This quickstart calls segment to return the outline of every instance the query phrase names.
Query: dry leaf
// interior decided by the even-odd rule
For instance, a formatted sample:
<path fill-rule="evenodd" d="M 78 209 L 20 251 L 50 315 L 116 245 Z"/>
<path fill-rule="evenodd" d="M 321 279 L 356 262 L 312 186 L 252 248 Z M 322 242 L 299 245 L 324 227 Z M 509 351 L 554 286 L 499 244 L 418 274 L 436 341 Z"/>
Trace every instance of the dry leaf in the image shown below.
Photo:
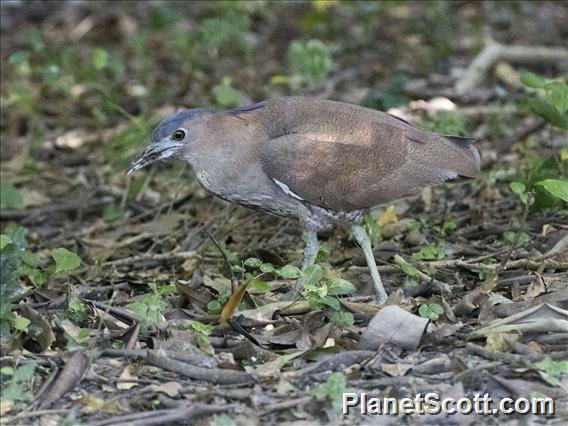
<path fill-rule="evenodd" d="M 389 224 L 394 224 L 398 222 L 398 218 L 395 209 L 394 205 L 390 205 L 384 213 L 377 219 L 377 223 L 381 226 L 383 226 Z"/>
<path fill-rule="evenodd" d="M 368 326 L 364 331 L 359 342 L 358 348 L 366 350 L 375 350 L 384 344 L 390 344 L 405 349 L 413 350 L 417 348 L 429 322 L 427 319 L 417 316 L 406 311 L 398 306 L 385 306 L 373 317 Z"/>
<path fill-rule="evenodd" d="M 122 372 L 119 377 L 120 382 L 116 385 L 117 389 L 122 390 L 128 390 L 134 387 L 139 385 L 139 383 L 133 382 L 128 382 L 128 380 L 137 379 L 136 377 L 131 374 L 129 365 L 127 365 Z"/>
<path fill-rule="evenodd" d="M 163 393 L 172 398 L 174 398 L 178 396 L 183 386 L 179 383 L 174 381 L 170 381 L 159 385 L 150 385 L 148 388 L 156 392 Z"/>
<path fill-rule="evenodd" d="M 233 315 L 243 298 L 249 283 L 248 281 L 238 285 L 234 292 L 231 295 L 223 307 L 220 317 L 220 324 L 224 325 Z"/>
<path fill-rule="evenodd" d="M 14 401 L 4 399 L 0 399 L 0 416 L 3 416 L 10 412 L 14 406 Z"/>

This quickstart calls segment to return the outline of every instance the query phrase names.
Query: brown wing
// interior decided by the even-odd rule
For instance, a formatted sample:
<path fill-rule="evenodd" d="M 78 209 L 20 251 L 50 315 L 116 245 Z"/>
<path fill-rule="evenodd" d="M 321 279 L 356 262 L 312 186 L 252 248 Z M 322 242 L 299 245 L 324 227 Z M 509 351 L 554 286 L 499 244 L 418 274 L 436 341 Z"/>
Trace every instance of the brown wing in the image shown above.
<path fill-rule="evenodd" d="M 375 135 L 371 143 L 350 143 L 350 134 L 336 135 L 332 138 L 325 132 L 320 139 L 317 132 L 290 134 L 274 138 L 262 144 L 261 153 L 264 171 L 269 177 L 285 184 L 296 194 L 310 203 L 336 211 L 346 211 L 370 208 L 416 192 L 423 188 L 462 175 L 474 177 L 479 171 L 479 157 L 477 151 L 467 140 L 454 140 L 412 127 L 406 123 L 403 128 L 382 125 L 367 134 Z"/>

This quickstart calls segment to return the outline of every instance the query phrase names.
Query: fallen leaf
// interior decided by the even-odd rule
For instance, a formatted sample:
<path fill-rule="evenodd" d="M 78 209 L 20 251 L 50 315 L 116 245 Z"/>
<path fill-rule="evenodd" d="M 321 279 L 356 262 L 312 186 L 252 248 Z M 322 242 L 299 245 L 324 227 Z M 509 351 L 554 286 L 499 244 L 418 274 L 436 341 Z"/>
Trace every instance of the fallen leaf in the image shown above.
<path fill-rule="evenodd" d="M 154 391 L 159 393 L 163 393 L 172 398 L 174 398 L 178 396 L 183 386 L 179 383 L 174 381 L 170 381 L 159 385 L 150 385 L 150 389 Z"/>
<path fill-rule="evenodd" d="M 525 298 L 532 299 L 536 297 L 542 293 L 546 292 L 546 285 L 541 275 L 537 273 L 531 284 L 529 285 L 525 294 Z"/>
<path fill-rule="evenodd" d="M 403 376 L 412 368 L 412 364 L 400 363 L 388 364 L 390 363 L 383 363 L 381 367 L 383 371 L 393 377 L 398 377 Z"/>
<path fill-rule="evenodd" d="M 429 322 L 427 319 L 417 316 L 406 311 L 398 306 L 385 306 L 373 317 L 368 326 L 364 331 L 359 342 L 358 349 L 371 350 L 377 350 L 382 344 L 388 344 L 405 349 L 413 350 L 417 348 Z"/>
<path fill-rule="evenodd" d="M 122 390 L 128 390 L 134 387 L 139 385 L 139 383 L 133 382 L 134 381 L 128 382 L 128 380 L 138 379 L 136 377 L 131 374 L 129 365 L 127 365 L 122 372 L 119 377 L 120 382 L 116 385 L 117 389 Z"/>
<path fill-rule="evenodd" d="M 0 416 L 3 416 L 10 412 L 14 406 L 14 401 L 10 400 L 2 399 L 0 399 Z"/>
<path fill-rule="evenodd" d="M 220 317 L 220 322 L 222 325 L 227 324 L 227 321 L 231 318 L 241 302 L 244 296 L 249 283 L 247 280 L 246 282 L 239 284 L 235 290 L 231 295 L 223 307 Z"/>
<path fill-rule="evenodd" d="M 395 209 L 394 205 L 390 205 L 387 209 L 377 220 L 378 225 L 383 226 L 389 224 L 394 224 L 398 222 L 398 218 Z"/>

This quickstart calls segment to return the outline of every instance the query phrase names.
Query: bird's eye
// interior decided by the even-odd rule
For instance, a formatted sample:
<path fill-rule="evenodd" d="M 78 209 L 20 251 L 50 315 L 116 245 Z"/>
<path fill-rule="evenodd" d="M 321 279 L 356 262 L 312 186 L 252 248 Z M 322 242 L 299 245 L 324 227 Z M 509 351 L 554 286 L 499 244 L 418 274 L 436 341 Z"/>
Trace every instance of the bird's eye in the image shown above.
<path fill-rule="evenodd" d="M 185 137 L 185 132 L 182 130 L 176 130 L 172 135 L 172 139 L 175 141 L 182 141 Z"/>

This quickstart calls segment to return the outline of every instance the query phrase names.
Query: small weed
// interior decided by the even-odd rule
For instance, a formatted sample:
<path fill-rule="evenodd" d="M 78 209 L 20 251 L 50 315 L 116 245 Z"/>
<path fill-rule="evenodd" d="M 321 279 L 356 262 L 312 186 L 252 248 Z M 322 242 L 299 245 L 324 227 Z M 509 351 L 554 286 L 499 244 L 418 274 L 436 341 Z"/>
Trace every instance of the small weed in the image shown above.
<path fill-rule="evenodd" d="M 33 395 L 29 389 L 29 383 L 34 376 L 37 364 L 33 361 L 32 361 L 17 367 L 19 368 L 14 369 L 10 367 L 2 367 L 0 370 L 0 375 L 10 377 L 6 387 L 2 389 L 2 399 L 17 402 L 23 402 L 33 400 Z"/>
<path fill-rule="evenodd" d="M 430 319 L 430 320 L 434 321 L 438 320 L 440 316 L 445 312 L 442 306 L 436 303 L 432 304 L 424 304 L 420 305 L 419 310 L 419 315 L 424 318 Z"/>
<path fill-rule="evenodd" d="M 440 242 L 436 244 L 429 244 L 426 246 L 422 247 L 419 251 L 414 253 L 412 257 L 418 260 L 431 261 L 444 259 L 445 255 L 444 243 Z"/>
<path fill-rule="evenodd" d="M 559 386 L 560 382 L 558 379 L 560 376 L 568 374 L 568 361 L 564 360 L 558 361 L 554 361 L 548 356 L 542 360 L 534 364 L 538 368 L 541 375 L 547 382 L 553 386 Z"/>
<path fill-rule="evenodd" d="M 127 305 L 127 307 L 140 317 L 142 321 L 141 328 L 145 331 L 150 324 L 160 324 L 164 321 L 163 313 L 168 305 L 164 298 L 165 296 L 169 296 L 175 293 L 176 289 L 175 285 L 171 284 L 158 288 L 155 282 L 147 284 L 151 291 L 151 292 L 139 297 L 138 300 Z"/>
<path fill-rule="evenodd" d="M 342 408 L 342 401 L 343 395 L 346 391 L 346 380 L 344 374 L 340 372 L 335 372 L 328 377 L 325 383 L 320 384 L 313 387 L 310 392 L 318 401 L 323 401 L 327 399 L 332 403 L 333 407 L 339 410 Z"/>

